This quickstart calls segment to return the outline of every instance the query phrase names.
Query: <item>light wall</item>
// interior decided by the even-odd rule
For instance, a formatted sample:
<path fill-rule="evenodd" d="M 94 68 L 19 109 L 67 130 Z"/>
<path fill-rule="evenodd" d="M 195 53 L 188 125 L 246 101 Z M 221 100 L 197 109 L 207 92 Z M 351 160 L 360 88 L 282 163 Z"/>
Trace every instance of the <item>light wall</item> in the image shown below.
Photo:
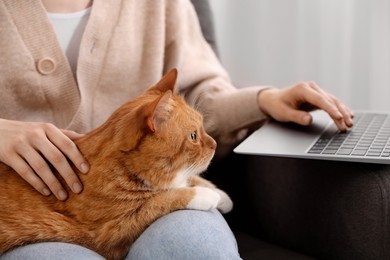
<path fill-rule="evenodd" d="M 390 1 L 386 0 L 241 0 L 237 1 L 229 0 L 210 0 L 215 18 L 217 37 L 221 59 L 237 86 L 262 85 L 272 85 L 278 87 L 288 86 L 298 81 L 314 80 L 324 89 L 336 95 L 353 108 L 362 109 L 390 110 Z"/>

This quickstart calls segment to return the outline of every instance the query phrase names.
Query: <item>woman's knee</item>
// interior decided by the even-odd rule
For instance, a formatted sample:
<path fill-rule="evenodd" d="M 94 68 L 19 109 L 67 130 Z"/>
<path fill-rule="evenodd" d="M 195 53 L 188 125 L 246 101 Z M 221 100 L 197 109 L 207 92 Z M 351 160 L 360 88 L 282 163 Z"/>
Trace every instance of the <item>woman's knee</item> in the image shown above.
<path fill-rule="evenodd" d="M 96 253 L 86 248 L 77 245 L 65 243 L 51 242 L 46 243 L 40 243 L 23 246 L 14 249 L 1 256 L 1 260 L 34 260 L 38 259 L 43 260 L 53 260 L 51 259 L 62 260 L 85 259 L 92 260 L 101 260 L 105 258 Z"/>
<path fill-rule="evenodd" d="M 152 224 L 135 242 L 130 249 L 128 259 L 225 259 L 223 260 L 236 259 L 240 259 L 238 252 L 236 241 L 232 232 L 224 219 L 220 213 L 215 211 L 180 210 L 162 217 Z"/>

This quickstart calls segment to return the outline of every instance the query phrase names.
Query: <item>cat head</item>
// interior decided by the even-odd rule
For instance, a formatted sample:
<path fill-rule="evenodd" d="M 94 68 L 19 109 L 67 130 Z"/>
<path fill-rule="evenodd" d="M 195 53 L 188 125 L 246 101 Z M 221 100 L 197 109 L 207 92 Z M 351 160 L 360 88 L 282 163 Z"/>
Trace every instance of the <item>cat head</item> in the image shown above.
<path fill-rule="evenodd" d="M 202 115 L 185 103 L 184 98 L 175 94 L 175 88 L 178 70 L 174 69 L 169 72 L 156 84 L 139 97 L 125 104 L 115 112 L 102 128 L 114 129 L 111 133 L 110 148 L 117 154 L 116 159 L 127 168 L 129 173 L 137 175 L 151 185 L 168 188 L 182 185 L 190 175 L 199 174 L 207 168 L 215 152 L 217 142 L 205 132 Z"/>

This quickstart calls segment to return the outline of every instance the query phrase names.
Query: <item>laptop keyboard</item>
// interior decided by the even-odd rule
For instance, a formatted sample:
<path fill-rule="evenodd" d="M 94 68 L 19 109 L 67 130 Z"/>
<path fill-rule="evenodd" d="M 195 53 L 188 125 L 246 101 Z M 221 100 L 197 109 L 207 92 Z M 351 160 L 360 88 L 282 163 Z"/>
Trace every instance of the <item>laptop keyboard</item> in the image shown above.
<path fill-rule="evenodd" d="M 312 147 L 307 152 L 311 154 L 324 154 L 331 155 L 354 156 L 381 157 L 390 157 L 390 118 L 387 114 L 365 113 L 355 114 L 354 122 L 354 126 L 345 133 L 338 131 L 333 134 L 326 133 L 322 134 Z"/>

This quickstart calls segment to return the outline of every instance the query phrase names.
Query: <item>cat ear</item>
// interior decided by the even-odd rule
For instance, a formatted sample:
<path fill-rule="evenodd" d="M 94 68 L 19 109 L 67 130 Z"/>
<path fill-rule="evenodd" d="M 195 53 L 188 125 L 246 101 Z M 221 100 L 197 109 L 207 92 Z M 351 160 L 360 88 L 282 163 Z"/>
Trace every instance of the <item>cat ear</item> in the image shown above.
<path fill-rule="evenodd" d="M 154 86 L 148 90 L 149 92 L 158 93 L 156 94 L 164 93 L 169 90 L 172 91 L 173 94 L 175 90 L 176 81 L 177 81 L 178 72 L 176 68 L 174 68 L 171 70 L 163 76 L 163 78 Z"/>
<path fill-rule="evenodd" d="M 154 132 L 158 129 L 161 124 L 166 121 L 166 120 L 169 116 L 173 108 L 172 103 L 172 92 L 173 91 L 169 90 L 155 100 L 146 110 L 147 115 L 146 120 L 146 124 L 149 131 Z"/>

